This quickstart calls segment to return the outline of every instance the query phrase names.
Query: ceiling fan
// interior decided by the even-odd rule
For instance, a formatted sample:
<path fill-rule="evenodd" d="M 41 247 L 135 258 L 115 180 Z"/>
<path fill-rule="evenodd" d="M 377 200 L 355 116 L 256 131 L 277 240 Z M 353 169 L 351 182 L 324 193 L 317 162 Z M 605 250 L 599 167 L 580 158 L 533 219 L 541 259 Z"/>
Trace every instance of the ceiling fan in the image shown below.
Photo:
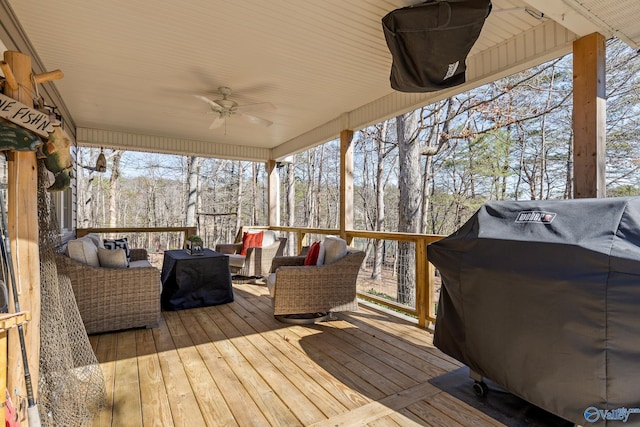
<path fill-rule="evenodd" d="M 231 88 L 223 86 L 218 88 L 218 92 L 222 95 L 222 99 L 214 100 L 204 96 L 198 95 L 193 96 L 208 104 L 212 111 L 219 114 L 209 127 L 209 129 L 216 129 L 226 123 L 226 119 L 236 115 L 248 122 L 254 124 L 267 127 L 274 123 L 270 121 L 248 113 L 257 111 L 270 110 L 272 111 L 276 109 L 274 105 L 268 102 L 244 105 L 240 105 L 236 102 L 229 99 L 231 92 Z"/>

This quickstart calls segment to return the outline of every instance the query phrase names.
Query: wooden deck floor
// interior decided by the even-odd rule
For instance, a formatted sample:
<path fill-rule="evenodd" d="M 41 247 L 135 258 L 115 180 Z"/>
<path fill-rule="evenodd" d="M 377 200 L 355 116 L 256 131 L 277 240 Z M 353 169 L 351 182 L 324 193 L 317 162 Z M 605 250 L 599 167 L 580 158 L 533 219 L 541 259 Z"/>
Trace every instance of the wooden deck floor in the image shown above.
<path fill-rule="evenodd" d="M 339 320 L 310 326 L 284 325 L 273 318 L 267 291 L 263 285 L 234 285 L 235 302 L 220 306 L 164 313 L 164 320 L 159 328 L 136 330 L 92 336 L 90 339 L 104 372 L 109 404 L 94 425 L 101 426 L 332 426 L 501 426 L 497 422 L 428 383 L 429 379 L 460 366 L 433 347 L 431 334 L 412 325 L 362 305 L 358 312 L 337 314 Z"/>

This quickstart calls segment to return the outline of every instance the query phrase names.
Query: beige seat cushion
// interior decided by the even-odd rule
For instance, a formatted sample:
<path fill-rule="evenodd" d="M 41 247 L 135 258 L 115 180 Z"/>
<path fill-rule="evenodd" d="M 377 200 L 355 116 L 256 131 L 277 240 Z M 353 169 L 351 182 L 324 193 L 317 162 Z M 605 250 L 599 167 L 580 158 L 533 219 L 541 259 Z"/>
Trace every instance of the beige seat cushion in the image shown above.
<path fill-rule="evenodd" d="M 137 268 L 152 267 L 152 264 L 147 260 L 139 260 L 135 261 L 131 261 L 129 264 L 129 268 Z"/>
<path fill-rule="evenodd" d="M 323 244 L 324 248 L 324 264 L 330 264 L 344 257 L 347 253 L 347 246 L 346 241 L 338 237 L 332 236 L 327 236 L 324 240 Z"/>
<path fill-rule="evenodd" d="M 110 268 L 127 268 L 128 262 L 125 250 L 120 248 L 116 249 L 97 248 L 99 261 L 101 267 Z"/>
<path fill-rule="evenodd" d="M 67 243 L 67 255 L 73 260 L 95 267 L 100 267 L 100 262 L 98 256 L 98 249 L 92 239 L 85 236 L 82 238 L 71 240 Z"/>
<path fill-rule="evenodd" d="M 244 255 L 234 254 L 226 254 L 229 258 L 229 266 L 232 267 L 242 268 L 244 265 L 246 257 Z"/>

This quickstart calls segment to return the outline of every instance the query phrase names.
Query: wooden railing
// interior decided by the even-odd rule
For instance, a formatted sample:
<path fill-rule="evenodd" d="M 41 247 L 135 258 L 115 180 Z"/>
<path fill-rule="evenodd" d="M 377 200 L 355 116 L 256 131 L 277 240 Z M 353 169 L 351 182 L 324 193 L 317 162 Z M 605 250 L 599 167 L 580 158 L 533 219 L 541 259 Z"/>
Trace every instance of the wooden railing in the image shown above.
<path fill-rule="evenodd" d="M 169 232 L 182 232 L 184 236 L 183 243 L 187 238 L 188 236 L 197 234 L 196 227 L 150 227 L 146 228 L 138 227 L 117 227 L 115 228 L 80 228 L 76 229 L 76 236 L 79 238 L 91 233 L 104 234 L 140 233 Z"/>

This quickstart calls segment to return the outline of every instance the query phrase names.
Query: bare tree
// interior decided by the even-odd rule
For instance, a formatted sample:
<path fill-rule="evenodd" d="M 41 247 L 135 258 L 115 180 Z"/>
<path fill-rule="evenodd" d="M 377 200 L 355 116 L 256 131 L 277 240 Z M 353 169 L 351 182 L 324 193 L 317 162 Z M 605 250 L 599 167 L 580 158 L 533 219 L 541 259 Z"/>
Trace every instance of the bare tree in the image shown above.
<path fill-rule="evenodd" d="M 295 163 L 287 163 L 286 168 L 286 197 L 287 201 L 286 206 L 287 220 L 287 224 L 289 227 L 293 227 L 295 223 Z M 294 254 L 296 250 L 294 245 L 295 243 L 293 239 L 288 239 L 288 254 Z"/>
<path fill-rule="evenodd" d="M 414 111 L 404 115 L 396 117 L 396 125 L 399 159 L 399 212 L 398 231 L 403 232 L 417 233 L 419 231 L 421 202 L 420 149 L 419 145 L 416 141 L 418 130 L 420 111 Z M 415 303 L 415 250 L 409 242 L 399 242 L 398 249 L 398 302 L 411 305 Z"/>
<path fill-rule="evenodd" d="M 236 177 L 237 181 L 236 196 L 235 198 L 236 202 L 236 230 L 240 229 L 242 225 L 242 204 L 243 182 L 243 166 L 242 161 L 235 162 L 237 175 Z"/>
<path fill-rule="evenodd" d="M 109 227 L 114 228 L 117 226 L 117 217 L 118 183 L 120 175 L 120 162 L 123 152 L 122 150 L 114 150 L 111 155 L 111 175 L 109 181 Z"/>
<path fill-rule="evenodd" d="M 196 216 L 198 197 L 198 191 L 201 162 L 200 158 L 195 156 L 191 156 L 187 158 L 187 183 L 186 206 L 185 226 L 196 226 Z"/>

